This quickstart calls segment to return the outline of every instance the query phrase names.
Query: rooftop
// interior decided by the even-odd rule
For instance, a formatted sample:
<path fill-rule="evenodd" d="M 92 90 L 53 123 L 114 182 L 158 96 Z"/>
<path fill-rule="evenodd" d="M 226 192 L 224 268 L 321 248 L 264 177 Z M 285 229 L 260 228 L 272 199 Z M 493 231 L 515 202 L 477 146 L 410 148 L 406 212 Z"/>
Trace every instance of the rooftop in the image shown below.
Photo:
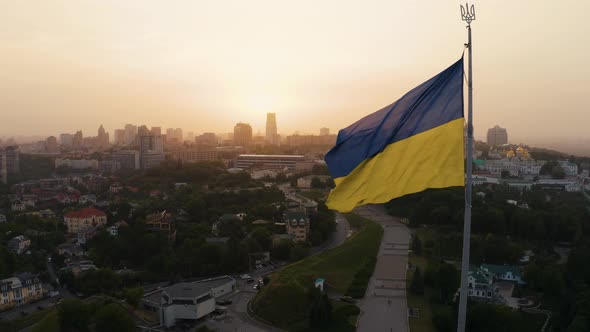
<path fill-rule="evenodd" d="M 193 282 L 183 282 L 172 285 L 162 289 L 165 292 L 172 298 L 196 298 L 205 295 L 209 294 L 211 288 L 219 287 L 225 284 L 234 280 L 234 279 L 228 276 L 224 276 L 222 277 Z"/>
<path fill-rule="evenodd" d="M 103 211 L 93 208 L 83 208 L 83 209 L 75 211 L 70 212 L 65 215 L 65 217 L 72 218 L 87 218 L 95 216 L 106 216 L 106 215 Z"/>

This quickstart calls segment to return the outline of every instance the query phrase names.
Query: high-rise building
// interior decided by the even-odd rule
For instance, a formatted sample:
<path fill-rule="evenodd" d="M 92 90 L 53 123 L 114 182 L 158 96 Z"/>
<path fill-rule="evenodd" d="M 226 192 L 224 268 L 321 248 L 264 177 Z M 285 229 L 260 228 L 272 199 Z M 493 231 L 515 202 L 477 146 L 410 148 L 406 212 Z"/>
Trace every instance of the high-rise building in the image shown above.
<path fill-rule="evenodd" d="M 177 129 L 171 128 L 167 128 L 166 133 L 167 138 L 167 143 L 170 144 L 179 144 L 183 142 L 183 138 L 182 129 L 180 128 L 175 128 Z"/>
<path fill-rule="evenodd" d="M 130 124 L 126 124 L 125 126 L 124 145 L 133 145 L 135 142 L 137 134 L 138 128 L 137 130 L 137 126 Z"/>
<path fill-rule="evenodd" d="M 101 124 L 98 130 L 97 142 L 97 146 L 100 148 L 108 148 L 109 146 L 109 134 L 107 133 L 106 132 L 104 128 Z"/>
<path fill-rule="evenodd" d="M 183 136 L 183 132 L 181 128 L 176 128 L 174 131 L 174 135 L 176 139 L 179 143 L 182 143 L 184 141 Z"/>
<path fill-rule="evenodd" d="M 195 136 L 194 132 L 190 131 L 191 132 L 187 132 L 186 137 L 186 139 L 185 140 L 190 142 L 194 141 Z"/>
<path fill-rule="evenodd" d="M 275 145 L 279 145 L 279 139 L 277 131 L 276 114 L 274 113 L 267 113 L 266 128 L 266 139 L 268 144 Z"/>
<path fill-rule="evenodd" d="M 161 129 L 161 127 L 157 126 L 159 127 L 151 127 L 151 133 L 154 135 L 160 135 L 162 134 Z"/>
<path fill-rule="evenodd" d="M 252 140 L 252 128 L 250 124 L 244 123 L 237 123 L 234 128 L 234 138 L 233 136 L 234 144 L 237 145 L 246 146 L 250 144 Z"/>
<path fill-rule="evenodd" d="M 10 174 L 16 174 L 20 173 L 20 151 L 18 146 L 8 146 L 0 149 L 0 177 L 3 183 L 7 183 L 7 176 Z"/>
<path fill-rule="evenodd" d="M 118 151 L 112 153 L 112 160 L 119 163 L 121 169 L 140 169 L 140 155 L 138 151 L 132 150 L 122 150 Z"/>
<path fill-rule="evenodd" d="M 72 146 L 74 149 L 78 149 L 82 147 L 83 145 L 83 134 L 80 130 L 76 132 L 73 137 Z"/>
<path fill-rule="evenodd" d="M 508 143 L 508 139 L 507 130 L 496 125 L 495 127 L 488 129 L 487 136 L 487 144 L 491 146 L 498 146 L 503 145 Z"/>
<path fill-rule="evenodd" d="M 159 166 L 163 162 L 165 158 L 163 148 L 163 143 L 161 135 L 156 135 L 148 134 L 150 135 L 140 136 L 139 139 L 140 163 L 140 167 L 143 169 L 147 169 Z"/>
<path fill-rule="evenodd" d="M 60 135 L 60 144 L 63 146 L 67 147 L 71 147 L 73 144 L 73 134 L 63 133 L 61 134 Z"/>
<path fill-rule="evenodd" d="M 58 148 L 57 139 L 55 136 L 51 136 L 47 138 L 45 142 L 45 148 L 46 152 L 55 153 L 55 152 L 59 152 Z"/>
<path fill-rule="evenodd" d="M 217 136 L 213 133 L 204 133 L 200 135 L 195 137 L 195 143 L 200 145 L 215 146 L 217 145 Z"/>
<path fill-rule="evenodd" d="M 326 136 L 330 134 L 330 132 L 329 128 L 323 127 L 324 128 L 320 128 L 320 136 Z"/>
<path fill-rule="evenodd" d="M 116 129 L 114 133 L 114 144 L 120 146 L 126 145 L 125 144 L 125 130 L 123 129 Z"/>

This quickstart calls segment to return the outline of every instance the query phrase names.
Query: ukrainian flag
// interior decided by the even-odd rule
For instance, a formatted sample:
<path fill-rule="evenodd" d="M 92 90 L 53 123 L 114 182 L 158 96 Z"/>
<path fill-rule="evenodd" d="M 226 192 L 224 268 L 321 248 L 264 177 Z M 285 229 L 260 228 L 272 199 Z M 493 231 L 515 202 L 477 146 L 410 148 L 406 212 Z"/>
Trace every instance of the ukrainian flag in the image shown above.
<path fill-rule="evenodd" d="M 336 186 L 331 192 L 326 203 L 329 208 L 343 212 L 348 212 L 358 206 L 371 203 L 384 203 L 401 196 L 422 191 L 428 188 L 441 188 L 455 186 L 464 186 L 464 126 L 463 103 L 463 58 L 439 74 L 405 94 L 401 99 L 339 131 L 336 145 L 326 154 L 325 159 Z"/>

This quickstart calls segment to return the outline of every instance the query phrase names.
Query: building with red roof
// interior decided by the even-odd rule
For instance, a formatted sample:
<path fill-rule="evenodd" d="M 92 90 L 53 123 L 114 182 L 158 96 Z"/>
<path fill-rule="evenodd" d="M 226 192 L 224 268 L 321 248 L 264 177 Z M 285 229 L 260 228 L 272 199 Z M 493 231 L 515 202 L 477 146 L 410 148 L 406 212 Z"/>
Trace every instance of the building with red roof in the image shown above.
<path fill-rule="evenodd" d="M 67 213 L 64 217 L 64 222 L 66 225 L 69 233 L 77 233 L 86 229 L 99 226 L 104 226 L 107 222 L 107 218 L 106 214 L 102 211 L 94 208 L 83 208 L 83 209 Z"/>

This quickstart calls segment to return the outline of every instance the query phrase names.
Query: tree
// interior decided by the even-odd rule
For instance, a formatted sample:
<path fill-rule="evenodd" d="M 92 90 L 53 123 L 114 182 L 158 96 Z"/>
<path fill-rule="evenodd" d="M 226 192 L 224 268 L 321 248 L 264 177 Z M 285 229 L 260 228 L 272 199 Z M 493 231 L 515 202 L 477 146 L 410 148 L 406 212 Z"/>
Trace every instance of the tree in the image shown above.
<path fill-rule="evenodd" d="M 313 177 L 311 181 L 311 188 L 317 189 L 322 188 L 324 187 L 324 183 L 317 177 Z"/>
<path fill-rule="evenodd" d="M 118 304 L 112 303 L 101 307 L 97 312 L 94 319 L 97 332 L 130 332 L 135 331 L 135 323 L 128 313 Z"/>
<path fill-rule="evenodd" d="M 310 315 L 309 322 L 311 328 L 325 328 L 331 324 L 332 318 L 332 306 L 328 297 L 327 294 L 323 294 L 318 290 L 314 290 L 314 300 L 311 307 L 310 311 Z"/>
<path fill-rule="evenodd" d="M 134 307 L 138 306 L 143 296 L 144 292 L 143 288 L 139 287 L 135 287 L 137 288 L 126 288 L 124 291 L 124 297 L 127 303 L 130 305 Z"/>
<path fill-rule="evenodd" d="M 84 332 L 89 331 L 90 319 L 90 312 L 85 304 L 78 299 L 64 299 L 60 305 L 58 311 L 58 318 L 61 331 L 68 332 Z"/>
<path fill-rule="evenodd" d="M 416 254 L 420 255 L 422 252 L 422 246 L 421 241 L 417 234 L 416 233 L 413 237 L 412 245 L 411 247 L 413 252 Z"/>
<path fill-rule="evenodd" d="M 442 263 L 439 268 L 438 279 L 438 285 L 440 290 L 441 300 L 442 303 L 449 303 L 452 299 L 452 297 L 458 288 L 459 281 L 459 277 L 457 269 L 453 265 L 446 263 Z"/>
<path fill-rule="evenodd" d="M 424 281 L 420 271 L 419 267 L 416 267 L 416 269 L 414 272 L 410 286 L 410 290 L 415 294 L 420 295 L 424 293 Z"/>
<path fill-rule="evenodd" d="M 261 250 L 265 251 L 269 251 L 271 247 L 272 243 L 272 233 L 267 229 L 263 227 L 256 227 L 250 234 L 251 238 L 255 240 Z"/>

